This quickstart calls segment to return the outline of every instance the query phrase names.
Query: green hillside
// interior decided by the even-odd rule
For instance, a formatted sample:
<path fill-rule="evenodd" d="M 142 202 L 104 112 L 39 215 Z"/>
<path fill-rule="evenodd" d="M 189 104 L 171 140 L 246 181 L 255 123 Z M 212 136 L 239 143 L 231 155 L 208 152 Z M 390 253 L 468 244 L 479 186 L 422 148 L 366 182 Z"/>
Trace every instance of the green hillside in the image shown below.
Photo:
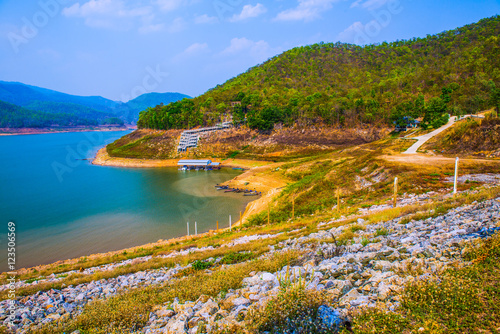
<path fill-rule="evenodd" d="M 423 38 L 417 38 L 361 47 L 354 45 L 338 43 L 323 43 L 294 48 L 259 65 L 194 99 L 187 99 L 164 106 L 157 106 L 141 113 L 138 124 L 140 128 L 164 129 L 193 127 L 201 125 L 210 125 L 223 120 L 224 116 L 232 115 L 234 121 L 238 122 L 246 118 L 249 127 L 264 130 L 272 128 L 275 123 L 306 125 L 319 122 L 327 124 L 352 126 L 362 123 L 381 123 L 390 124 L 400 116 L 407 115 L 414 117 L 426 116 L 429 125 L 446 112 L 457 114 L 473 113 L 498 104 L 498 90 L 500 86 L 500 49 L 499 45 L 500 17 L 496 16 L 463 27 Z M 237 100 L 241 105 L 230 105 Z"/>
<path fill-rule="evenodd" d="M 0 81 L 0 100 L 23 107 L 28 109 L 50 113 L 58 113 L 73 114 L 86 119 L 91 119 L 101 123 L 103 120 L 117 117 L 126 122 L 132 124 L 137 122 L 139 113 L 147 108 L 161 104 L 166 104 L 186 98 L 190 96 L 178 93 L 147 93 L 139 96 L 125 103 L 114 101 L 98 96 L 79 96 L 67 94 L 52 90 L 16 82 L 12 82 Z"/>
<path fill-rule="evenodd" d="M 85 119 L 71 114 L 51 113 L 47 113 L 29 110 L 13 104 L 2 101 L 0 101 L 0 128 L 35 128 L 57 126 L 94 126 L 98 125 L 96 120 Z"/>
<path fill-rule="evenodd" d="M 72 103 L 55 102 L 47 101 L 34 101 L 27 105 L 25 108 L 30 110 L 39 111 L 52 114 L 69 114 L 77 116 L 81 118 L 87 119 L 94 120 L 101 122 L 109 118 L 115 117 L 114 113 L 107 113 L 99 111 L 83 105 Z"/>

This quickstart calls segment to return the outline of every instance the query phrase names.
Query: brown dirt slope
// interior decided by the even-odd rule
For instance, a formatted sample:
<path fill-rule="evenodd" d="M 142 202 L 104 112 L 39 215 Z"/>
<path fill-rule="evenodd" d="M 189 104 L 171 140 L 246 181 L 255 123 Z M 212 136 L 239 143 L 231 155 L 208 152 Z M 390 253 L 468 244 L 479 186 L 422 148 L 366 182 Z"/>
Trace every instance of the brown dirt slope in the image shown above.
<path fill-rule="evenodd" d="M 440 153 L 454 155 L 485 157 L 500 157 L 500 118 L 488 118 L 484 119 L 468 119 L 458 122 L 456 125 L 437 136 L 424 145 L 424 149 L 429 150 L 435 150 Z"/>
<path fill-rule="evenodd" d="M 276 129 L 270 133 L 260 133 L 245 127 L 217 132 L 201 137 L 198 148 L 189 149 L 187 153 L 177 154 L 176 149 L 182 130 L 176 130 L 162 131 L 141 129 L 121 138 L 106 147 L 110 157 L 125 158 L 160 159 L 203 158 L 221 159 L 232 158 L 258 160 L 277 160 L 293 158 L 299 156 L 329 151 L 342 147 L 347 147 L 375 141 L 385 136 L 390 131 L 384 128 L 338 129 L 312 126 L 308 128 L 288 128 Z"/>
<path fill-rule="evenodd" d="M 245 127 L 224 132 L 219 132 L 201 139 L 199 147 L 192 154 L 224 158 L 228 156 L 244 159 L 255 159 L 276 161 L 288 158 L 330 151 L 343 147 L 347 147 L 372 142 L 381 138 L 388 133 L 388 129 L 335 129 L 324 127 L 312 127 L 306 128 L 286 128 L 276 129 L 268 134 L 251 130 Z"/>
<path fill-rule="evenodd" d="M 171 130 L 167 131 L 161 130 L 137 130 L 121 138 L 107 146 L 107 152 L 111 157 L 124 158 L 162 159 L 170 159 L 176 157 L 176 151 L 178 140 L 182 131 L 180 130 Z"/>

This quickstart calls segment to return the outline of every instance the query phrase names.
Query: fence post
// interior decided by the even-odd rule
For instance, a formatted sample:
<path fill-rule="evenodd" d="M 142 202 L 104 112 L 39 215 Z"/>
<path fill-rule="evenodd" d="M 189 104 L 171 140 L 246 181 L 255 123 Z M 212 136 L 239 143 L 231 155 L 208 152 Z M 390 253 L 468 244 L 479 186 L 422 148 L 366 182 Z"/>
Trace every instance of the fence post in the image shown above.
<path fill-rule="evenodd" d="M 397 207 L 397 199 L 398 183 L 398 179 L 399 178 L 395 177 L 394 182 L 394 191 L 393 206 L 394 208 Z"/>
<path fill-rule="evenodd" d="M 229 225 L 230 231 L 232 227 L 231 216 L 231 215 L 229 215 Z"/>
<path fill-rule="evenodd" d="M 340 213 L 340 190 L 341 189 L 337 188 L 337 212 Z"/>
<path fill-rule="evenodd" d="M 454 183 L 454 187 L 453 194 L 455 195 L 457 192 L 457 185 L 458 173 L 458 169 L 459 159 L 460 158 L 456 157 L 455 168 Z"/>

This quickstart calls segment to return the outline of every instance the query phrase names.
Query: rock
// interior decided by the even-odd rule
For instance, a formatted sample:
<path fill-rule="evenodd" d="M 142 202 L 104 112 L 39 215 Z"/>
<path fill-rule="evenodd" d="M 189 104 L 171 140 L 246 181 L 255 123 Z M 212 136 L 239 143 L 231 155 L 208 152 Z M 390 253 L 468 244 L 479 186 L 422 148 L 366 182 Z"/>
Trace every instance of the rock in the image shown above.
<path fill-rule="evenodd" d="M 352 300 L 354 300 L 360 297 L 361 297 L 361 295 L 356 288 L 353 288 L 339 300 L 339 302 L 344 304 L 348 303 Z"/>
<path fill-rule="evenodd" d="M 196 314 L 201 314 L 205 313 L 211 316 L 212 315 L 218 312 L 219 308 L 219 305 L 212 300 L 211 299 L 207 301 Z"/>
<path fill-rule="evenodd" d="M 392 263 L 388 261 L 375 261 L 374 268 L 375 270 L 379 270 L 385 272 L 389 271 L 392 267 Z"/>
<path fill-rule="evenodd" d="M 77 295 L 75 299 L 77 301 L 81 301 L 85 299 L 85 294 L 83 293 L 81 293 Z"/>
<path fill-rule="evenodd" d="M 240 306 L 245 305 L 249 305 L 251 301 L 245 298 L 239 297 L 241 298 L 237 298 L 233 300 L 232 301 L 233 305 L 237 307 Z"/>
<path fill-rule="evenodd" d="M 187 331 L 187 323 L 185 320 L 181 319 L 171 319 L 167 324 L 165 327 L 164 333 L 169 334 L 185 334 Z"/>
<path fill-rule="evenodd" d="M 170 318 L 174 316 L 175 314 L 175 312 L 171 309 L 161 309 L 161 310 L 156 312 L 156 314 L 160 317 L 165 317 Z"/>
<path fill-rule="evenodd" d="M 318 308 L 318 314 L 317 316 L 321 323 L 331 330 L 336 332 L 341 330 L 341 328 L 348 324 L 347 320 L 343 317 L 339 311 L 328 306 L 323 305 Z"/>

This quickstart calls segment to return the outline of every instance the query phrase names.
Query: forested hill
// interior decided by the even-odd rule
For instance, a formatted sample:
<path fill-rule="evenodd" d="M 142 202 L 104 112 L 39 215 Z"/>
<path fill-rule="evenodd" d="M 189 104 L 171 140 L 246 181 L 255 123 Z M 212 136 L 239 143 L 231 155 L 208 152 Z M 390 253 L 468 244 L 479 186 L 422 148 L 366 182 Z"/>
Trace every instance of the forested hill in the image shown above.
<path fill-rule="evenodd" d="M 235 122 L 246 119 L 250 128 L 269 129 L 279 122 L 289 125 L 297 123 L 305 125 L 315 122 L 338 125 L 353 125 L 363 123 L 389 123 L 403 115 L 418 117 L 425 114 L 462 113 L 473 113 L 498 104 L 500 84 L 500 16 L 495 16 L 457 29 L 425 37 L 361 47 L 356 45 L 337 43 L 323 43 L 294 48 L 259 65 L 194 99 L 187 99 L 164 106 L 158 106 L 140 114 L 138 127 L 159 129 L 184 128 L 214 124 L 231 113 Z"/>
<path fill-rule="evenodd" d="M 68 114 L 72 114 L 81 118 L 92 119 L 99 122 L 104 119 L 111 117 L 117 117 L 128 123 L 137 123 L 139 112 L 149 107 L 162 103 L 167 104 L 190 96 L 178 93 L 147 93 L 139 96 L 132 100 L 125 102 L 113 101 L 100 96 L 82 96 L 72 95 L 48 89 L 16 82 L 12 82 L 0 81 L 0 100 L 9 103 L 28 109 L 51 113 Z"/>
<path fill-rule="evenodd" d="M 80 126 L 95 126 L 99 125 L 97 121 L 98 120 L 82 118 L 74 114 L 56 113 L 51 113 L 29 110 L 19 106 L 6 102 L 0 100 L 0 128 L 39 128 L 56 126 L 57 127 Z M 110 118 L 104 121 L 115 120 L 115 123 L 121 120 L 114 118 Z"/>

